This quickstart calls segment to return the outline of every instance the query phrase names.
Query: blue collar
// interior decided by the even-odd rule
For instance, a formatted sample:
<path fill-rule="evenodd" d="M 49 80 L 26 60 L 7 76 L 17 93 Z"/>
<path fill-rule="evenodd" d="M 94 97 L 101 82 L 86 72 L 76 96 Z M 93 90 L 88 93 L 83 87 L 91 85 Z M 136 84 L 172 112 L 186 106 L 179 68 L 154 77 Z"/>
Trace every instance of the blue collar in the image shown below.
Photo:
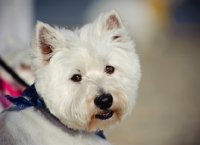
<path fill-rule="evenodd" d="M 35 88 L 35 85 L 34 84 L 32 85 L 24 90 L 24 91 L 20 96 L 16 97 L 12 97 L 8 95 L 5 95 L 6 98 L 15 105 L 20 108 L 24 108 L 28 107 L 35 106 L 45 107 L 45 104 L 43 100 L 38 94 Z"/>
<path fill-rule="evenodd" d="M 34 84 L 29 87 L 25 89 L 23 93 L 17 97 L 14 97 L 7 95 L 4 96 L 11 102 L 18 107 L 23 109 L 24 108 L 33 106 L 44 107 L 46 108 L 46 106 L 43 100 L 38 94 L 35 88 L 35 85 Z M 106 139 L 104 135 L 102 130 L 95 132 L 95 134 L 104 139 Z"/>

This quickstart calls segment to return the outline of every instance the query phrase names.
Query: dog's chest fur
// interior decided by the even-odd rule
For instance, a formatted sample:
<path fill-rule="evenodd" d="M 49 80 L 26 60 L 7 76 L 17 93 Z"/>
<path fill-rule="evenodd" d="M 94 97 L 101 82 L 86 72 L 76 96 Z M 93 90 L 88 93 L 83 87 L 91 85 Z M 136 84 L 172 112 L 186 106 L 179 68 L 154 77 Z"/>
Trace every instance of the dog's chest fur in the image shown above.
<path fill-rule="evenodd" d="M 31 107 L 21 110 L 15 107 L 12 107 L 7 110 L 1 113 L 0 122 L 0 141 L 1 145 L 36 145 L 36 144 L 40 145 L 44 144 L 45 145 L 58 145 L 56 144 L 63 145 L 84 145 L 82 144 L 91 145 L 111 145 L 110 143 L 94 134 L 95 133 L 89 133 L 81 131 L 75 131 L 68 128 L 59 122 L 58 120 L 48 113 L 46 109 L 38 107 Z"/>

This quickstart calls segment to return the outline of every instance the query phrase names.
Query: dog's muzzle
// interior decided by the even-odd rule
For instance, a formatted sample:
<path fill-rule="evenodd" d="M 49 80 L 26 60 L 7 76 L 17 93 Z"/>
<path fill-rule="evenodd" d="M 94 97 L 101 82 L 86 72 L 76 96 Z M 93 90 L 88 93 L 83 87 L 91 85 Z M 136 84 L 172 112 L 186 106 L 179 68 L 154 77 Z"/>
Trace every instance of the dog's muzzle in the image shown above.
<path fill-rule="evenodd" d="M 113 102 L 113 98 L 111 94 L 103 94 L 95 98 L 94 102 L 97 107 L 101 109 L 101 110 L 100 114 L 95 115 L 96 118 L 103 120 L 107 119 L 111 117 L 112 117 L 112 116 L 114 112 L 111 110 L 110 109 L 111 105 L 112 107 Z"/>

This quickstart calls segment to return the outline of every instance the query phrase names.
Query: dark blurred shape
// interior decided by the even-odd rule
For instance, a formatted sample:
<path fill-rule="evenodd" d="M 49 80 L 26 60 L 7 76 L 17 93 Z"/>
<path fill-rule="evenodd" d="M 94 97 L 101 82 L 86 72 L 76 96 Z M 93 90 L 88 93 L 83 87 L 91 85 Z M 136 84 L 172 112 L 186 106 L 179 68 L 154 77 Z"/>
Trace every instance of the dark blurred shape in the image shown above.
<path fill-rule="evenodd" d="M 78 0 L 47 0 L 49 1 L 41 0 L 35 0 L 35 14 L 36 20 L 39 20 L 49 24 L 52 25 L 66 26 L 71 27 L 75 26 L 82 25 L 83 21 L 82 19 L 83 19 L 82 15 L 85 10 L 87 6 L 91 1 L 92 0 L 86 0 L 82 1 Z"/>
<path fill-rule="evenodd" d="M 178 5 L 176 4 L 172 6 L 171 15 L 172 31 L 178 34 L 188 35 L 199 35 L 200 33 L 200 1 L 198 0 L 183 0 L 181 3 L 180 1 Z"/>
<path fill-rule="evenodd" d="M 187 24 L 192 23 L 192 24 L 196 23 L 200 24 L 200 1 L 198 0 L 186 0 L 183 2 L 176 8 L 174 16 L 177 23 L 182 23 Z"/>

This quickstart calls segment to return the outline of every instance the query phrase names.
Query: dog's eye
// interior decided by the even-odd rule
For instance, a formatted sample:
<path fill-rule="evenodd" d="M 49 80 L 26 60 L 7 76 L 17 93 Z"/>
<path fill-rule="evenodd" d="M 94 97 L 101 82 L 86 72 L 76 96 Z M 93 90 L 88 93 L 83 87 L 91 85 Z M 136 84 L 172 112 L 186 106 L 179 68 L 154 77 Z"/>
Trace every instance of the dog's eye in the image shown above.
<path fill-rule="evenodd" d="M 71 80 L 75 82 L 80 82 L 82 80 L 82 76 L 80 74 L 76 74 L 72 76 Z"/>
<path fill-rule="evenodd" d="M 113 66 L 106 66 L 105 71 L 107 74 L 111 74 L 114 73 L 115 69 Z"/>
<path fill-rule="evenodd" d="M 114 36 L 113 35 L 113 40 L 120 38 L 120 36 L 116 36 L 118 35 Z"/>

